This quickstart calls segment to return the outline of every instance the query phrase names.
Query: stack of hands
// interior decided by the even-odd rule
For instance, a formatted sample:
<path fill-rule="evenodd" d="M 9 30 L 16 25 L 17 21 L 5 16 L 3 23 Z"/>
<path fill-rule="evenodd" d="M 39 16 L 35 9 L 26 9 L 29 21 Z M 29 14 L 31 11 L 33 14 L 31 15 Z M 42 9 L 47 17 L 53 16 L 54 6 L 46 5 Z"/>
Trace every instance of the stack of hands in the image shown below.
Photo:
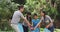
<path fill-rule="evenodd" d="M 29 26 L 30 30 L 34 30 L 34 27 L 31 25 Z"/>
<path fill-rule="evenodd" d="M 34 30 L 33 24 L 32 26 L 29 22 L 28 24 L 28 28 L 29 26 L 30 30 Z"/>
<path fill-rule="evenodd" d="M 34 27 L 32 26 L 29 28 L 32 30 L 34 30 Z"/>

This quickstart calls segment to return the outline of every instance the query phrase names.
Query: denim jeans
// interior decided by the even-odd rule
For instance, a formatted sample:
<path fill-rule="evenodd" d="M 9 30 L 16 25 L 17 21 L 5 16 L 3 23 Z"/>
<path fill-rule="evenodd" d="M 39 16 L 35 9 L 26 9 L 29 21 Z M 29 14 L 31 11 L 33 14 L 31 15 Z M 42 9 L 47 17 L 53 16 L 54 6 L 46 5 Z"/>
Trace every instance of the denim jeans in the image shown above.
<path fill-rule="evenodd" d="M 50 30 L 52 32 L 54 32 L 54 26 L 50 27 L 47 29 Z"/>

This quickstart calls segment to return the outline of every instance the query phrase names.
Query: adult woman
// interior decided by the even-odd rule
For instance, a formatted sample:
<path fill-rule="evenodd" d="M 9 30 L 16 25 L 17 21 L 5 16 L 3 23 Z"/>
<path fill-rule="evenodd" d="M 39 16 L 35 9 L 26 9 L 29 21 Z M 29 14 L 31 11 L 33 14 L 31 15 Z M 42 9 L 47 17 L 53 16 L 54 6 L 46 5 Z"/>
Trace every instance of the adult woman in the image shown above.
<path fill-rule="evenodd" d="M 52 20 L 50 16 L 46 15 L 46 12 L 45 11 L 41 11 L 41 16 L 42 22 L 45 27 L 46 28 L 52 32 L 54 31 L 53 21 Z"/>

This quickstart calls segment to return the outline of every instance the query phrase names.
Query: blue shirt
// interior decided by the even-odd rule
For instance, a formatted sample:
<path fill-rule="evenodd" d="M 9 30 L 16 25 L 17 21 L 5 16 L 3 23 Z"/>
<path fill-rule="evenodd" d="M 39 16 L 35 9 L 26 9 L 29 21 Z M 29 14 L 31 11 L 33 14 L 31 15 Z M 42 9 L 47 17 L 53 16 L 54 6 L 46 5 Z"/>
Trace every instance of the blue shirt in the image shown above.
<path fill-rule="evenodd" d="M 33 27 L 35 27 L 40 21 L 40 19 L 32 19 Z"/>

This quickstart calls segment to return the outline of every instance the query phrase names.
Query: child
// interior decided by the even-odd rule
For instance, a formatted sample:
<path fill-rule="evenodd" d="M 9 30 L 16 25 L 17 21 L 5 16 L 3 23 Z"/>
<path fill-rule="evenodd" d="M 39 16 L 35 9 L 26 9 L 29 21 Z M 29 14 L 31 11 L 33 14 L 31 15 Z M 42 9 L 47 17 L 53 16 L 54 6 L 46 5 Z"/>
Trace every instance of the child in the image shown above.
<path fill-rule="evenodd" d="M 30 12 L 26 12 L 26 17 L 27 19 L 30 23 L 31 25 L 31 19 L 32 21 L 31 17 L 31 13 Z M 23 26 L 24 32 L 28 32 L 28 27 L 26 23 L 24 22 L 23 21 Z"/>
<path fill-rule="evenodd" d="M 39 23 L 40 19 L 39 20 L 37 14 L 34 14 L 33 18 L 34 16 L 34 19 L 32 19 L 33 27 L 34 27 Z M 34 30 L 30 32 L 40 32 L 40 25 Z"/>

